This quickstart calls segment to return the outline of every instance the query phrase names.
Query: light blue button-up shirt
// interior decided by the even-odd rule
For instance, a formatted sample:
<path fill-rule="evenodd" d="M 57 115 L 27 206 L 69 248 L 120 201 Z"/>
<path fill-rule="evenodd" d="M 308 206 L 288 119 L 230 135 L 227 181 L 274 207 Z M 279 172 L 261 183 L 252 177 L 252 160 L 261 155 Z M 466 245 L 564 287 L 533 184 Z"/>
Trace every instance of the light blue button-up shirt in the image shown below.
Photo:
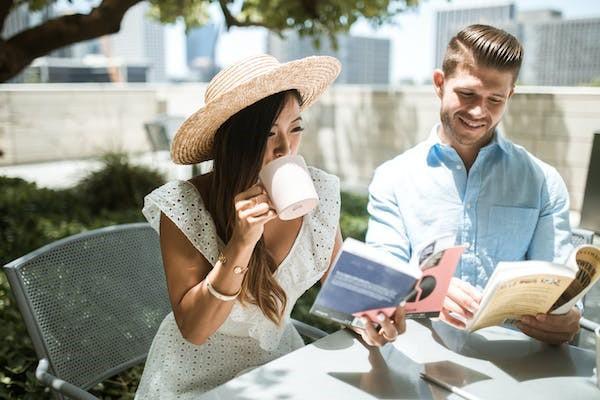
<path fill-rule="evenodd" d="M 570 243 L 569 206 L 568 194 L 563 180 L 554 168 L 534 157 L 522 147 L 514 144 L 497 132 L 489 144 L 482 148 L 470 170 L 466 171 L 463 161 L 452 147 L 439 141 L 438 125 L 433 128 L 428 139 L 377 168 L 370 186 L 368 210 L 370 217 L 366 239 L 367 243 L 385 249 L 402 261 L 408 262 L 413 250 L 428 241 L 448 233 L 456 234 L 456 243 L 469 244 L 454 275 L 478 287 L 484 287 L 498 262 L 531 259 L 565 262 L 572 248 Z"/>

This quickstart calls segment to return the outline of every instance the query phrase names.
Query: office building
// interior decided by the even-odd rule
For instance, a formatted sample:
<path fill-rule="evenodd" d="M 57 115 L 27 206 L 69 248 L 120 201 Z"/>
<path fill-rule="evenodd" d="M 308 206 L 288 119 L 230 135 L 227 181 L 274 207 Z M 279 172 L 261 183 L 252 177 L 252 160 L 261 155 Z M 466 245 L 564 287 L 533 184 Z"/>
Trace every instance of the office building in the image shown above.
<path fill-rule="evenodd" d="M 81 59 L 77 58 L 53 57 L 41 57 L 34 60 L 25 70 L 23 74 L 25 82 L 30 83 L 82 83 L 93 82 L 97 83 L 120 82 L 146 82 L 147 66 L 142 64 L 137 65 L 133 64 L 127 64 L 115 59 L 109 59 L 101 55 L 89 55 Z"/>
<path fill-rule="evenodd" d="M 201 27 L 193 29 L 186 34 L 186 51 L 187 65 L 191 72 L 195 80 L 206 82 L 210 81 L 219 70 L 216 64 L 216 48 L 221 30 L 221 26 L 216 24 L 211 23 Z"/>
<path fill-rule="evenodd" d="M 320 48 L 316 48 L 312 38 L 302 37 L 295 33 L 288 33 L 282 38 L 275 34 L 270 33 L 267 37 L 267 52 L 283 62 L 301 58 L 312 55 L 329 55 L 337 57 L 344 67 L 335 83 L 358 84 L 390 84 L 390 40 L 385 38 L 375 38 L 345 35 L 338 35 L 338 49 L 334 49 L 328 38 L 320 38 Z"/>
<path fill-rule="evenodd" d="M 152 20 L 146 15 L 149 5 L 145 2 L 136 5 L 127 11 L 121 24 L 121 28 L 119 32 L 111 36 L 110 39 L 102 49 L 103 54 L 109 58 L 115 58 L 124 64 L 141 65 L 148 65 L 147 81 L 152 82 L 159 82 L 166 81 L 165 36 L 164 27 L 158 22 Z"/>
<path fill-rule="evenodd" d="M 90 65 L 82 60 L 86 56 L 100 53 L 99 40 L 93 39 L 54 50 L 47 55 L 36 59 L 19 74 L 8 82 L 13 83 L 82 82 L 104 82 L 106 74 L 98 71 L 98 65 Z M 26 4 L 21 4 L 14 8 L 5 20 L 4 27 L 2 34 L 5 40 L 30 27 L 40 24 L 50 19 L 58 17 L 73 10 L 58 10 L 54 4 L 48 5 L 39 11 L 31 12 Z M 140 79 L 137 70 L 134 66 L 131 70 L 131 78 Z"/>
<path fill-rule="evenodd" d="M 523 44 L 525 51 L 519 79 L 519 84 L 558 86 L 564 85 L 577 86 L 600 81 L 600 17 L 580 19 L 563 19 L 561 11 L 549 9 L 518 11 L 513 3 L 501 3 L 482 7 L 454 7 L 450 5 L 436 12 L 436 34 L 435 67 L 441 67 L 444 53 L 448 42 L 455 33 L 467 25 L 478 23 L 489 24 L 505 30 L 515 35 Z"/>
<path fill-rule="evenodd" d="M 24 30 L 30 26 L 29 10 L 27 4 L 21 4 L 13 8 L 4 21 L 4 25 L 2 31 L 2 39 L 7 40 L 7 39 Z M 8 83 L 21 83 L 25 82 L 25 76 L 21 71 L 21 73 L 9 80 Z"/>
<path fill-rule="evenodd" d="M 435 68 L 441 67 L 445 51 L 448 43 L 453 36 L 461 29 L 469 25 L 479 23 L 492 25 L 496 26 L 510 27 L 509 31 L 514 34 L 517 13 L 515 4 L 503 2 L 486 6 L 472 7 L 458 7 L 451 4 L 436 11 L 435 22 L 436 31 L 435 36 Z"/>
<path fill-rule="evenodd" d="M 27 4 L 21 4 L 13 8 L 5 20 L 2 32 L 2 38 L 5 40 L 29 27 L 30 23 L 29 13 Z"/>
<path fill-rule="evenodd" d="M 525 56 L 519 80 L 524 84 L 534 85 L 573 86 L 585 85 L 594 82 L 600 82 L 600 17 L 595 18 L 575 19 L 553 19 L 521 24 L 521 35 L 525 48 Z"/>

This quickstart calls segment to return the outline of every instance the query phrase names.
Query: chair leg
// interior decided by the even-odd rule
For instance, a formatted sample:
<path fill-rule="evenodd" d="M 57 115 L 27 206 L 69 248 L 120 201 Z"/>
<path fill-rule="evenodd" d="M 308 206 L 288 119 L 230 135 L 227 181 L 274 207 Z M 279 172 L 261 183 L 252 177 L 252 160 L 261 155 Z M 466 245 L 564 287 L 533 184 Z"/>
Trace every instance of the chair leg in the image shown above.
<path fill-rule="evenodd" d="M 45 386 L 50 388 L 59 393 L 72 399 L 79 400 L 101 400 L 88 392 L 70 383 L 60 379 L 47 372 L 50 364 L 46 358 L 40 360 L 35 374 L 37 379 Z"/>

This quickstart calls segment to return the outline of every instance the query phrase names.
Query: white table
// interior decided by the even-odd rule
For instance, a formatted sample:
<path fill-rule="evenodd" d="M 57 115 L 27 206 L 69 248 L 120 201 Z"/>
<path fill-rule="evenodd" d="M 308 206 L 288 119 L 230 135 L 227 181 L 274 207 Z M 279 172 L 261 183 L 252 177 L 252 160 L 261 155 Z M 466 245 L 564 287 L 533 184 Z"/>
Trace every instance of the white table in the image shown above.
<path fill-rule="evenodd" d="M 499 327 L 487 328 L 469 335 L 443 323 L 426 321 L 407 321 L 407 332 L 394 342 L 379 349 L 366 346 L 350 331 L 342 330 L 232 380 L 204 394 L 200 399 L 283 399 L 287 400 L 298 399 L 308 400 L 319 399 L 458 399 L 462 398 L 421 380 L 418 374 L 423 370 L 484 399 L 600 399 L 600 392 L 591 377 L 596 358 L 593 352 L 566 345 L 556 347 L 543 344 L 515 331 Z"/>

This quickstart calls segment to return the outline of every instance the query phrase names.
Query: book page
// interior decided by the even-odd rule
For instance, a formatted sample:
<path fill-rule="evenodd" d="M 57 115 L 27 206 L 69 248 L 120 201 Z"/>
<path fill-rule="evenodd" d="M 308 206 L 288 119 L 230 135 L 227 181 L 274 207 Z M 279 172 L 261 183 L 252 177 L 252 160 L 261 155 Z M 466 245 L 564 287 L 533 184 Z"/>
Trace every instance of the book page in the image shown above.
<path fill-rule="evenodd" d="M 572 277 L 564 276 L 557 274 L 537 274 L 539 275 L 515 277 L 500 282 L 486 294 L 480 309 L 467 325 L 467 330 L 474 331 L 489 326 L 499 325 L 508 319 L 519 319 L 524 315 L 534 315 L 538 313 L 546 313 L 572 281 Z"/>
<path fill-rule="evenodd" d="M 554 314 L 563 314 L 569 311 L 575 304 L 600 278 L 600 249 L 590 245 L 583 245 L 575 249 L 567 264 L 577 267 L 576 277 L 573 281 L 555 303 L 552 308 Z"/>

